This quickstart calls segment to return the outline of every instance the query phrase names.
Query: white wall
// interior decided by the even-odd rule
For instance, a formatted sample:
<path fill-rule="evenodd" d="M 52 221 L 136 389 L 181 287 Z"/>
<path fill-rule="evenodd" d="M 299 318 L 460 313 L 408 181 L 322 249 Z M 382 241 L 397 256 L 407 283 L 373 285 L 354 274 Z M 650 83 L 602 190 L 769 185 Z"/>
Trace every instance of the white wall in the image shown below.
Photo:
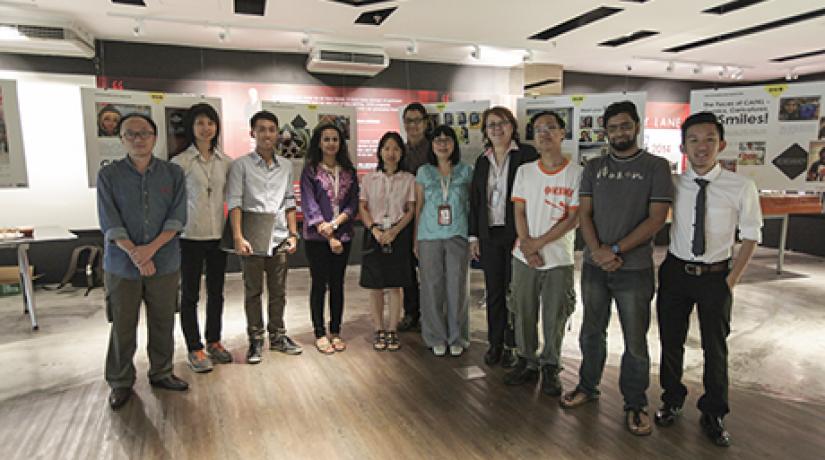
<path fill-rule="evenodd" d="M 18 94 L 29 185 L 26 189 L 0 189 L 0 227 L 28 225 L 60 225 L 70 229 L 91 229 L 98 228 L 96 212 L 96 190 L 88 188 L 86 174 L 86 154 L 80 92 L 80 86 L 95 87 L 94 76 L 67 75 L 8 71 L 0 71 L 0 79 L 17 80 Z"/>

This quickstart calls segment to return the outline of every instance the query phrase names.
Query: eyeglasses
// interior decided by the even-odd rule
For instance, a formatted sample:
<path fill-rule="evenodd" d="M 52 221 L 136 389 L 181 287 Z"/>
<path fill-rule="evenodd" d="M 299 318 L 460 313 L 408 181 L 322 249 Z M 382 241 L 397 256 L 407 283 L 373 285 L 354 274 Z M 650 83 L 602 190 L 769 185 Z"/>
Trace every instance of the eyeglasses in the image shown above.
<path fill-rule="evenodd" d="M 440 137 L 433 139 L 433 144 L 445 145 L 449 145 L 453 143 L 453 139 L 449 137 Z"/>
<path fill-rule="evenodd" d="M 539 125 L 535 125 L 537 126 L 534 126 L 534 131 L 538 134 L 549 134 L 556 130 L 559 130 L 564 129 L 558 126 Z"/>
<path fill-rule="evenodd" d="M 635 124 L 630 122 L 626 122 L 619 125 L 607 125 L 606 129 L 608 133 L 615 133 L 621 131 L 631 131 L 635 128 Z"/>
<path fill-rule="evenodd" d="M 425 120 L 422 118 L 405 118 L 404 120 L 404 124 L 407 125 L 413 125 L 422 123 Z"/>
<path fill-rule="evenodd" d="M 155 136 L 155 133 L 148 131 L 140 131 L 136 132 L 127 130 L 122 135 L 123 138 L 130 141 L 137 139 L 145 140 L 151 137 Z"/>
<path fill-rule="evenodd" d="M 502 120 L 504 121 L 496 122 L 488 122 L 485 126 L 487 130 L 492 130 L 503 129 L 511 124 L 508 120 Z"/>

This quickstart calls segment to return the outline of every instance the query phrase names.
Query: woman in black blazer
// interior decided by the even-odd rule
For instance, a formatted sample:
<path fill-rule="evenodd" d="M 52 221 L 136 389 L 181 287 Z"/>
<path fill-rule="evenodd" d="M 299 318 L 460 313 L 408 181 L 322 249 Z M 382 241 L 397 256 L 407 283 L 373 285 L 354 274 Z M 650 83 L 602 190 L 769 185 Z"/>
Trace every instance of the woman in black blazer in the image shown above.
<path fill-rule="evenodd" d="M 482 115 L 482 125 L 485 151 L 477 158 L 471 185 L 469 227 L 470 251 L 474 259 L 480 260 L 485 277 L 489 350 L 485 355 L 485 364 L 492 365 L 501 361 L 506 368 L 515 365 L 516 356 L 513 352 L 503 353 L 506 347 L 510 349 L 514 348 L 512 329 L 508 324 L 508 312 L 506 301 L 511 275 L 511 254 L 516 238 L 515 222 L 511 197 L 516 170 L 522 164 L 536 160 L 538 156 L 533 146 L 518 143 L 517 120 L 509 109 L 499 106 L 488 108 Z"/>

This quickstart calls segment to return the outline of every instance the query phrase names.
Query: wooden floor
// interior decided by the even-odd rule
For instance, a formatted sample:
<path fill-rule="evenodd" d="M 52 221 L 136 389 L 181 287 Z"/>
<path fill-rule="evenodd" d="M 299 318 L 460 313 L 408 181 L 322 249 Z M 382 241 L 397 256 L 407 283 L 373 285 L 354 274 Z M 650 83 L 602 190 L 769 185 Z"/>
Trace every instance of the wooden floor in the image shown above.
<path fill-rule="evenodd" d="M 690 394 L 684 416 L 676 425 L 641 439 L 628 433 L 624 427 L 621 396 L 618 391 L 616 361 L 613 353 L 606 368 L 600 401 L 568 412 L 559 408 L 557 399 L 542 395 L 536 387 L 507 387 L 500 382 L 505 369 L 483 366 L 483 309 L 473 309 L 473 344 L 465 356 L 436 358 L 422 345 L 417 334 L 402 334 L 403 348 L 398 354 L 370 350 L 370 325 L 364 304 L 350 309 L 343 329 L 350 345 L 346 352 L 326 357 L 308 346 L 313 341 L 303 312 L 295 312 L 305 319 L 294 338 L 308 347 L 300 357 L 267 352 L 261 365 L 232 364 L 218 367 L 211 374 L 195 375 L 186 368 L 180 346 L 176 355 L 176 373 L 191 382 L 191 390 L 183 394 L 151 389 L 145 377 L 146 366 L 143 336 L 138 353 L 136 395 L 120 412 L 112 412 L 105 401 L 109 391 L 101 376 L 104 324 L 97 313 L 73 320 L 78 330 L 71 332 L 57 321 L 49 322 L 48 308 L 51 297 L 43 293 L 44 330 L 23 338 L 4 332 L 0 340 L 0 359 L 6 360 L 0 379 L 19 386 L 2 392 L 11 396 L 0 400 L 0 460 L 44 458 L 77 459 L 337 459 L 440 458 L 449 459 L 613 459 L 662 458 L 685 459 L 825 459 L 825 403 L 820 399 L 803 397 L 792 387 L 787 393 L 735 381 L 730 393 L 732 413 L 726 421 L 734 443 L 728 450 L 712 446 L 701 434 L 695 402 L 701 388 L 698 380 L 689 375 Z M 227 315 L 228 345 L 240 363 L 246 348 L 237 304 Z M 577 357 L 565 351 L 564 386 L 573 388 L 579 363 Z M 79 371 L 60 373 L 67 355 L 75 355 L 77 362 L 93 362 Z M 659 403 L 655 361 L 650 390 L 651 410 Z M 461 375 L 469 366 L 476 366 L 487 375 L 467 381 Z M 804 373 L 797 364 L 784 368 L 787 382 Z M 565 350 L 576 348 L 576 330 L 565 338 Z M 349 296 L 348 305 L 359 305 L 367 296 Z M 10 304 L 0 302 L 0 314 L 12 314 Z M 233 299 L 238 296 L 238 279 L 230 282 Z M 821 385 L 820 379 L 797 382 L 801 386 Z M 655 339 L 651 337 L 651 355 L 656 361 Z M 738 318 L 740 326 L 750 326 L 752 320 Z M 812 314 L 823 317 L 821 308 Z"/>

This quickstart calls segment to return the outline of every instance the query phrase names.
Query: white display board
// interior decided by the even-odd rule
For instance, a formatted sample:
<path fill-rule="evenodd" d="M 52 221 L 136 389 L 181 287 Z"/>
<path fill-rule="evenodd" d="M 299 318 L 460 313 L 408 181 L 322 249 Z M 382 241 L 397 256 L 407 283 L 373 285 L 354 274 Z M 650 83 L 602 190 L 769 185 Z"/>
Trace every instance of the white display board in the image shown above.
<path fill-rule="evenodd" d="M 28 182 L 18 100 L 16 80 L 0 80 L 0 188 L 19 188 L 28 186 Z"/>
<path fill-rule="evenodd" d="M 461 161 L 474 167 L 477 157 L 483 152 L 483 129 L 481 125 L 481 120 L 483 112 L 490 107 L 490 100 L 481 101 L 447 102 L 423 104 L 428 112 L 428 122 L 431 128 L 444 124 L 452 127 L 460 144 Z M 402 114 L 403 109 L 398 113 Z"/>
<path fill-rule="evenodd" d="M 753 179 L 760 190 L 825 190 L 825 166 L 820 161 L 820 153 L 825 147 L 825 114 L 822 109 L 822 103 L 825 98 L 825 82 L 768 85 L 710 90 L 691 91 L 691 112 L 709 111 L 714 113 L 725 128 L 727 147 L 718 157 L 722 166 Z"/>
<path fill-rule="evenodd" d="M 299 181 L 310 140 L 315 127 L 322 124 L 334 124 L 343 131 L 346 138 L 348 152 L 353 165 L 357 166 L 357 131 L 356 127 L 357 117 L 356 108 L 335 105 L 303 104 L 263 100 L 261 104 L 261 108 L 275 114 L 279 121 L 280 135 L 277 149 L 280 155 L 291 160 L 293 167 L 293 181 Z"/>
<path fill-rule="evenodd" d="M 533 136 L 532 127 L 529 123 L 531 117 L 536 113 L 546 110 L 552 110 L 565 121 L 566 133 L 562 146 L 563 154 L 581 164 L 592 157 L 608 153 L 607 137 L 602 118 L 605 108 L 612 103 L 625 100 L 629 100 L 635 104 L 640 118 L 644 118 L 646 99 L 646 92 L 629 92 L 627 93 L 608 93 L 550 96 L 531 98 L 520 98 L 517 102 L 517 116 L 522 141 L 533 144 Z M 644 140 L 643 125 L 638 136 L 640 140 Z"/>
<path fill-rule="evenodd" d="M 203 102 L 210 104 L 221 115 L 221 102 L 219 98 L 180 94 L 172 94 L 136 91 L 128 91 L 87 88 L 81 88 L 81 94 L 85 131 L 88 183 L 90 187 L 94 187 L 99 169 L 109 163 L 124 156 L 123 144 L 115 131 L 118 119 L 130 113 L 140 113 L 148 116 L 159 126 L 154 151 L 155 156 L 166 159 L 186 148 L 184 144 L 182 123 L 187 109 L 196 103 Z"/>

